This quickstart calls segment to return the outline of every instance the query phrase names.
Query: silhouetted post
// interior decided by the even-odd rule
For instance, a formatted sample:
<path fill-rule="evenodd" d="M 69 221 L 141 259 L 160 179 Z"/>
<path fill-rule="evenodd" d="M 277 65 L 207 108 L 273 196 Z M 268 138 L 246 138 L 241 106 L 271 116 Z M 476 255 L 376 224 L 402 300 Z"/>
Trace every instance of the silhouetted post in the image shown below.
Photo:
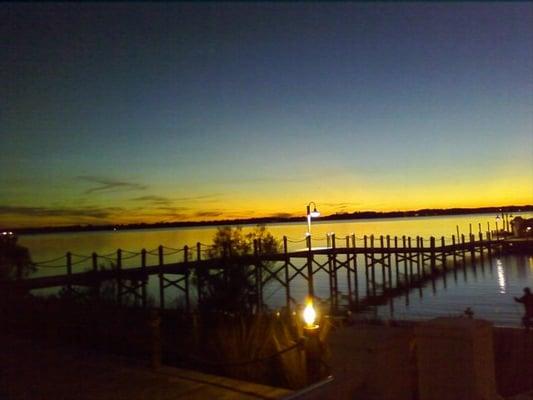
<path fill-rule="evenodd" d="M 398 247 L 398 237 L 396 236 L 394 237 L 395 259 L 395 264 L 396 282 L 396 286 L 399 287 L 400 285 L 400 281 L 399 274 L 400 276 L 399 267 Z"/>
<path fill-rule="evenodd" d="M 121 249 L 117 249 L 116 261 L 117 291 L 117 302 L 120 306 L 122 303 L 122 253 Z"/>
<path fill-rule="evenodd" d="M 473 224 L 469 223 L 469 234 L 471 237 L 472 233 L 472 225 Z"/>
<path fill-rule="evenodd" d="M 425 275 L 425 272 L 423 258 L 423 247 L 422 238 L 418 236 L 416 237 L 417 245 L 417 279 L 420 280 L 422 275 L 421 274 Z M 421 262 L 422 259 L 422 264 Z"/>
<path fill-rule="evenodd" d="M 148 275 L 146 269 L 147 264 L 146 263 L 146 257 L 147 251 L 143 248 L 141 251 L 141 267 L 143 279 L 143 282 L 141 288 L 141 295 L 142 307 L 146 309 L 147 301 L 147 292 L 146 287 L 148 279 Z"/>
<path fill-rule="evenodd" d="M 335 249 L 336 249 L 336 240 L 334 232 L 330 237 L 330 241 L 332 250 L 331 255 L 332 279 L 332 298 L 334 306 L 334 310 L 338 310 L 338 295 L 337 262 L 337 257 Z"/>
<path fill-rule="evenodd" d="M 306 365 L 307 384 L 310 385 L 319 381 L 321 377 L 320 373 L 322 362 L 322 345 L 320 341 L 320 334 L 318 325 L 310 327 L 306 325 L 303 329 L 304 341 L 304 346 Z"/>
<path fill-rule="evenodd" d="M 499 240 L 498 224 L 498 223 L 496 220 L 495 224 L 496 236 L 496 240 Z"/>
<path fill-rule="evenodd" d="M 364 235 L 364 249 L 365 269 L 365 274 L 366 286 L 367 298 L 370 294 L 370 282 L 369 271 L 368 252 L 367 237 L 368 236 Z"/>
<path fill-rule="evenodd" d="M 456 225 L 456 230 L 458 241 L 460 237 L 459 227 L 460 226 Z"/>
<path fill-rule="evenodd" d="M 374 237 L 373 233 L 370 237 L 370 243 L 372 259 L 371 271 L 372 287 L 372 293 L 375 298 L 376 294 L 376 289 L 375 270 L 376 266 L 375 261 L 375 256 L 374 252 L 375 248 L 374 241 Z"/>
<path fill-rule="evenodd" d="M 386 248 L 387 252 L 388 268 L 388 281 L 389 287 L 391 290 L 393 286 L 392 281 L 392 267 L 391 263 L 392 261 L 391 250 L 390 241 L 390 237 L 388 234 L 386 237 Z"/>
<path fill-rule="evenodd" d="M 67 252 L 66 255 L 66 259 L 67 279 L 67 292 L 69 296 L 72 295 L 72 256 L 71 252 Z"/>
<path fill-rule="evenodd" d="M 462 253 L 462 257 L 463 267 L 465 263 L 466 249 L 465 237 L 464 234 L 461 234 L 461 241 Z"/>
<path fill-rule="evenodd" d="M 444 288 L 447 288 L 447 253 L 445 249 L 445 237 L 441 235 L 441 249 L 442 265 L 443 275 L 442 273 L 443 279 L 443 284 Z"/>
<path fill-rule="evenodd" d="M 313 265 L 312 267 L 313 261 L 312 246 L 311 239 L 311 235 L 307 235 L 307 242 L 308 254 L 307 261 L 308 283 L 308 292 L 310 297 L 314 298 L 314 293 L 313 272 Z"/>
<path fill-rule="evenodd" d="M 94 274 L 93 289 L 93 296 L 98 297 L 100 292 L 100 281 L 97 276 L 98 270 L 98 257 L 96 252 L 92 252 L 92 270 Z"/>
<path fill-rule="evenodd" d="M 492 246 L 491 239 L 492 241 L 490 230 L 486 232 L 487 248 L 488 255 L 489 261 L 492 257 Z"/>
<path fill-rule="evenodd" d="M 435 274 L 436 263 L 435 244 L 435 237 L 431 236 L 433 237 L 430 237 L 430 268 L 432 276 L 436 275 Z"/>
<path fill-rule="evenodd" d="M 190 311 L 190 301 L 189 280 L 190 267 L 189 262 L 189 248 L 186 244 L 183 249 L 184 251 L 184 258 L 185 274 L 184 279 L 185 279 L 184 283 L 185 293 L 185 304 L 187 313 L 191 312 Z"/>
<path fill-rule="evenodd" d="M 435 274 L 436 276 L 436 258 L 435 243 L 435 239 L 434 237 L 430 237 L 430 257 L 429 255 L 430 263 L 430 273 L 432 284 L 432 289 L 433 293 L 436 293 Z"/>
<path fill-rule="evenodd" d="M 479 233 L 479 251 L 481 263 L 482 267 L 483 266 L 484 260 L 484 250 L 483 235 L 481 231 Z"/>
<path fill-rule="evenodd" d="M 455 235 L 452 235 L 452 244 L 453 258 L 454 268 L 457 268 L 457 253 L 456 240 Z"/>
<path fill-rule="evenodd" d="M 163 247 L 161 244 L 158 248 L 158 253 L 159 271 L 159 275 L 158 273 L 159 278 L 160 300 L 160 308 L 163 309 L 165 308 L 164 285 L 164 278 L 163 267 L 164 261 L 163 256 Z"/>
<path fill-rule="evenodd" d="M 482 232 L 481 223 L 478 223 L 478 232 L 481 233 Z"/>
<path fill-rule="evenodd" d="M 441 252 L 442 258 L 442 267 L 444 271 L 445 273 L 447 269 L 447 253 L 445 249 L 445 237 L 443 236 L 441 236 L 441 248 L 442 254 Z"/>
<path fill-rule="evenodd" d="M 355 251 L 356 247 L 356 238 L 355 233 L 351 235 L 352 246 L 354 250 L 353 258 L 354 278 L 354 291 L 356 304 L 358 304 L 359 299 L 358 288 L 358 284 L 357 263 L 357 252 Z"/>
<path fill-rule="evenodd" d="M 200 268 L 201 270 L 201 264 L 200 262 L 202 258 L 201 255 L 201 243 L 197 241 L 196 248 L 197 257 L 196 274 L 197 296 L 198 302 L 201 302 L 202 298 L 202 282 L 201 273 Z"/>
<path fill-rule="evenodd" d="M 382 276 L 383 292 L 384 292 L 387 286 L 387 282 L 386 269 L 385 262 L 384 245 L 384 239 L 383 235 L 380 235 L 380 247 L 382 252 L 381 253 L 381 268 Z"/>
<path fill-rule="evenodd" d="M 470 241 L 471 259 L 472 263 L 475 264 L 475 238 L 473 234 L 471 234 L 470 237 Z"/>
<path fill-rule="evenodd" d="M 412 246 L 412 242 L 411 237 L 408 237 L 409 258 L 409 283 L 412 284 L 413 280 L 413 259 Z"/>
<path fill-rule="evenodd" d="M 404 268 L 404 280 L 406 285 L 410 285 L 410 278 L 408 270 L 408 262 L 406 248 L 407 250 L 406 238 L 404 234 L 402 237 L 402 246 L 404 250 L 403 256 Z"/>
<path fill-rule="evenodd" d="M 284 259 L 285 263 L 284 268 L 285 277 L 286 305 L 287 311 L 290 311 L 290 284 L 289 267 L 288 246 L 288 240 L 286 236 L 284 236 L 283 239 L 283 243 Z"/>
<path fill-rule="evenodd" d="M 347 247 L 346 260 L 346 265 L 347 279 L 348 295 L 349 305 L 351 306 L 353 305 L 352 288 L 351 274 L 350 255 L 349 251 L 350 247 L 350 239 L 348 235 L 345 237 L 346 249 Z"/>

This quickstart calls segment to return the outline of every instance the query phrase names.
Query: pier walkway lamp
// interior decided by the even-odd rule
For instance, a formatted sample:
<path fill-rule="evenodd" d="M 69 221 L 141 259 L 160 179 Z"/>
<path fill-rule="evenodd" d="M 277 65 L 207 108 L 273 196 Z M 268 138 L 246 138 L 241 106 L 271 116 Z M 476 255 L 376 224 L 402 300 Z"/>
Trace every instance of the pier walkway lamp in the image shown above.
<path fill-rule="evenodd" d="M 310 202 L 306 207 L 307 222 L 308 224 L 307 236 L 311 236 L 311 218 L 315 218 L 320 216 L 320 212 L 318 211 L 315 203 L 314 202 Z M 313 205 L 313 211 L 311 211 L 311 205 Z"/>

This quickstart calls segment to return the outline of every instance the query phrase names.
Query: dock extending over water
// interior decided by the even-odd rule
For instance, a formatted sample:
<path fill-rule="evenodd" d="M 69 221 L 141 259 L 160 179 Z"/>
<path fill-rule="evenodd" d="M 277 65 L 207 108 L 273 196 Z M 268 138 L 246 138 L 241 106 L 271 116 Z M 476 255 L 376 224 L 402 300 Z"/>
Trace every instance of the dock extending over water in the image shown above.
<path fill-rule="evenodd" d="M 49 262 L 36 264 L 38 268 L 51 268 L 63 269 L 64 273 L 56 275 L 25 279 L 9 282 L 0 282 L 0 285 L 26 290 L 54 287 L 62 287 L 73 296 L 80 292 L 79 287 L 93 288 L 96 295 L 104 281 L 115 281 L 117 286 L 117 301 L 120 305 L 127 295 L 144 307 L 147 303 L 147 283 L 150 276 L 157 276 L 159 283 L 159 308 L 165 308 L 165 292 L 172 290 L 179 296 L 183 296 L 186 309 L 192 309 L 194 299 L 201 299 L 204 293 L 200 280 L 191 278 L 195 273 L 223 273 L 237 264 L 248 266 L 249 276 L 255 283 L 255 301 L 258 308 L 264 306 L 263 287 L 272 280 L 284 288 L 286 305 L 289 309 L 296 301 L 291 295 L 291 285 L 298 279 L 305 280 L 310 296 L 315 295 L 315 276 L 319 273 L 326 273 L 329 283 L 329 295 L 332 309 L 337 309 L 342 301 L 346 301 L 350 307 L 357 308 L 366 302 L 400 293 L 428 282 L 434 282 L 438 276 L 461 267 L 483 265 L 484 261 L 504 252 L 519 250 L 531 251 L 533 240 L 495 237 L 489 232 L 484 234 L 475 235 L 424 239 L 420 237 L 365 236 L 359 239 L 352 235 L 339 239 L 333 234 L 327 236 L 327 242 L 315 247 L 311 235 L 295 243 L 283 237 L 283 251 L 276 253 L 263 253 L 260 240 L 254 241 L 254 255 L 233 257 L 229 248 L 221 257 L 207 258 L 210 247 L 199 243 L 193 249 L 187 246 L 177 249 L 161 246 L 156 249 L 132 252 L 119 249 L 113 254 L 101 255 L 93 254 L 85 256 L 68 253 L 62 258 L 63 265 L 56 260 L 50 261 L 60 265 L 51 266 Z M 365 293 L 359 293 L 358 272 L 364 269 Z M 346 284 L 346 294 L 341 294 L 339 284 L 342 274 Z M 100 264 L 102 260 L 107 261 L 112 268 L 104 270 Z M 138 264 L 131 266 L 131 261 L 136 257 Z M 127 268 L 122 266 L 126 260 L 130 260 Z M 289 244 L 297 249 L 289 251 Z"/>

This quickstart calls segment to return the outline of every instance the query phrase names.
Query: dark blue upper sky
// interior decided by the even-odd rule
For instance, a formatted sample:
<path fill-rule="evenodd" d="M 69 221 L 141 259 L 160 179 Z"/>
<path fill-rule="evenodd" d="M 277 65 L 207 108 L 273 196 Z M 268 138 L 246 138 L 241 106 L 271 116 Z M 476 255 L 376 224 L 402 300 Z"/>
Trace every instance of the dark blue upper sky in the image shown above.
<path fill-rule="evenodd" d="M 0 10 L 0 92 L 0 170 L 0 213 L 14 224 L 27 224 L 27 219 L 39 217 L 51 223 L 115 220 L 163 220 L 297 213 L 310 199 L 322 203 L 329 212 L 362 209 L 396 209 L 525 203 L 533 201 L 533 3 L 375 4 L 371 3 L 99 4 L 4 4 Z"/>

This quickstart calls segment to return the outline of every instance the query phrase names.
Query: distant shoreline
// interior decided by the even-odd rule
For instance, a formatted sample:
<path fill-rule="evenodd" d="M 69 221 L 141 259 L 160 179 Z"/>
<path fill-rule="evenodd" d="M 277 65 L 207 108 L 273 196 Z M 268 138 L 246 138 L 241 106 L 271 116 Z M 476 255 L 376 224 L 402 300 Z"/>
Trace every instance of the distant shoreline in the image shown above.
<path fill-rule="evenodd" d="M 6 229 L 18 234 L 38 234 L 53 233 L 127 230 L 133 230 L 167 228 L 197 227 L 214 226 L 276 224 L 283 223 L 300 222 L 305 219 L 305 216 L 287 218 L 273 217 L 213 221 L 164 222 L 149 224 L 144 223 L 134 224 L 126 224 L 86 225 L 78 225 L 54 227 L 42 227 L 18 228 Z M 424 209 L 408 211 L 396 211 L 386 212 L 366 211 L 328 215 L 323 217 L 315 218 L 315 222 L 326 221 L 335 221 L 365 219 L 377 219 L 411 217 L 419 217 L 476 214 L 494 213 L 495 214 L 533 211 L 533 205 L 519 206 L 485 207 L 477 208 Z"/>

